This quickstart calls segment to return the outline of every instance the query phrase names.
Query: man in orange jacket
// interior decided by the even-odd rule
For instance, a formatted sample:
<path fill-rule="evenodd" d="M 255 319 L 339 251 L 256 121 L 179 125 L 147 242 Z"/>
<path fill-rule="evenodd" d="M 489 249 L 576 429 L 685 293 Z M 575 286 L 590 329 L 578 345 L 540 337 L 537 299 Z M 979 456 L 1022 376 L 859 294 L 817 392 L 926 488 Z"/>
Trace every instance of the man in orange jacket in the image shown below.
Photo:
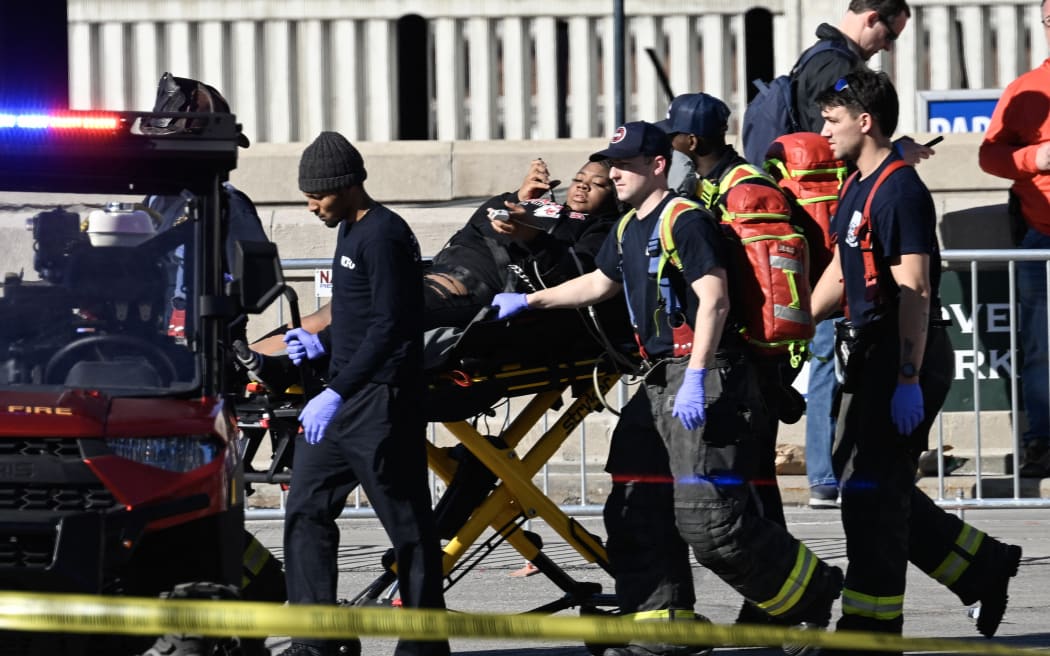
<path fill-rule="evenodd" d="M 1022 249 L 1050 249 L 1050 58 L 1037 68 L 1022 75 L 1009 85 L 998 102 L 979 152 L 979 162 L 982 169 L 990 174 L 1013 180 L 1010 207 L 1020 229 L 1015 234 Z M 1017 263 L 1017 277 L 1023 359 L 1021 371 L 1022 395 L 1027 423 L 1022 439 L 1024 454 L 1020 470 L 1022 477 L 1050 477 L 1050 432 L 1048 350 L 1046 263 L 1042 261 L 1023 261 Z M 1050 0 L 1042 0 L 1040 5 L 1044 34 L 1050 43 Z"/>

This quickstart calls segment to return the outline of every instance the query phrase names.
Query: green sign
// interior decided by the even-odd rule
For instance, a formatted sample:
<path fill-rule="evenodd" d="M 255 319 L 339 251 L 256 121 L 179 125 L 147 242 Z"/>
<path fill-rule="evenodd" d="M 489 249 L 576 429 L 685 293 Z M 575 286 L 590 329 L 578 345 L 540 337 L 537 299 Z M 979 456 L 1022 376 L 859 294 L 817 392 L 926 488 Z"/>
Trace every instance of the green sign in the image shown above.
<path fill-rule="evenodd" d="M 989 271 L 978 273 L 978 304 L 973 302 L 971 286 L 972 275 L 968 272 L 943 272 L 939 289 L 942 306 L 942 317 L 952 322 L 948 329 L 955 352 L 955 379 L 944 406 L 945 411 L 974 411 L 974 378 L 978 381 L 981 411 L 1010 409 L 1011 378 L 1015 370 L 1010 351 L 1010 320 L 1009 283 L 1007 271 Z M 976 333 L 976 349 L 973 343 Z"/>

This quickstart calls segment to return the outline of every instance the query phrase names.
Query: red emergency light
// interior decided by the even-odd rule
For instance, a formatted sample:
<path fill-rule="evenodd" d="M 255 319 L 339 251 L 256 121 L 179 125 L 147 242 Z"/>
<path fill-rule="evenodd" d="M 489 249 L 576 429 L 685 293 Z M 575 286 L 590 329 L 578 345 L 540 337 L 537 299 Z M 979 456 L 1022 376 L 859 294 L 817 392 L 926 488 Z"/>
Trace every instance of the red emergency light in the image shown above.
<path fill-rule="evenodd" d="M 120 117 L 114 114 L 93 112 L 67 112 L 55 114 L 35 113 L 7 113 L 0 110 L 0 130 L 71 130 L 85 132 L 113 132 L 120 126 Z"/>

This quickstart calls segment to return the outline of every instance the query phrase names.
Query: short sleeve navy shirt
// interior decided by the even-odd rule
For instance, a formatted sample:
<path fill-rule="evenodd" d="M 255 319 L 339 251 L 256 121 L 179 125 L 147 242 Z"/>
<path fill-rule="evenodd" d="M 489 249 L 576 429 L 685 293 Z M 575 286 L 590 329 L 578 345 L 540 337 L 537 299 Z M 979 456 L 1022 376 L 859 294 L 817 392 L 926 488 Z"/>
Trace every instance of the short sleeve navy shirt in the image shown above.
<path fill-rule="evenodd" d="M 862 326 L 876 320 L 889 309 L 898 307 L 900 291 L 890 272 L 890 262 L 903 254 L 926 254 L 930 256 L 931 290 L 937 291 L 940 278 L 940 256 L 936 233 L 936 214 L 931 194 L 912 166 L 902 167 L 885 179 L 872 202 L 870 218 L 874 235 L 873 246 L 878 277 L 877 296 L 866 290 L 863 257 L 857 232 L 862 220 L 864 206 L 874 184 L 884 168 L 891 162 L 901 158 L 894 152 L 873 172 L 863 179 L 853 179 L 839 203 L 831 228 L 837 239 L 850 318 L 854 325 Z M 931 313 L 938 311 L 931 303 Z"/>
<path fill-rule="evenodd" d="M 669 194 L 648 216 L 631 218 L 622 234 L 622 261 L 618 251 L 616 229 L 610 233 L 597 257 L 597 267 L 609 278 L 624 285 L 627 298 L 642 343 L 651 357 L 663 357 L 671 354 L 673 344 L 669 319 L 663 310 L 654 271 L 650 274 L 651 256 L 659 254 L 659 239 L 652 234 L 662 212 L 673 195 Z M 693 326 L 699 301 L 691 287 L 692 283 L 718 268 L 726 268 L 728 259 L 728 242 L 717 226 L 713 217 L 703 209 L 685 211 L 677 217 L 673 229 L 673 240 L 683 264 L 682 277 L 687 288 L 684 316 L 689 325 Z M 669 261 L 664 268 L 664 277 L 679 275 Z"/>

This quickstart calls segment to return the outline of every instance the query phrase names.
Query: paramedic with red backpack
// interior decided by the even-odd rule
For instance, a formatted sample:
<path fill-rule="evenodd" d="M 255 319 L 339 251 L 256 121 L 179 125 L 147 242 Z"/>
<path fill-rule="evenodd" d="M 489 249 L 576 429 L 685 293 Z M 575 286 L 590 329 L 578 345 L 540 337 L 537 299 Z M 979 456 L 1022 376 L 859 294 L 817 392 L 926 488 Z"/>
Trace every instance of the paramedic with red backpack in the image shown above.
<path fill-rule="evenodd" d="M 632 122 L 618 128 L 608 147 L 590 158 L 611 160 L 610 174 L 620 200 L 634 209 L 622 235 L 611 234 L 597 256 L 597 270 L 555 287 L 528 294 L 498 294 L 494 300 L 502 319 L 527 309 L 586 306 L 611 297 L 623 289 L 643 356 L 649 365 L 643 385 L 623 409 L 612 438 L 617 447 L 609 450 L 624 455 L 630 448 L 644 458 L 662 443 L 669 457 L 674 515 L 681 538 L 691 547 L 698 561 L 766 612 L 787 621 L 826 625 L 841 584 L 841 570 L 828 566 L 780 526 L 746 509 L 752 503 L 757 423 L 764 408 L 751 359 L 735 333 L 724 330 L 729 310 L 726 243 L 710 214 L 667 190 L 666 171 L 672 149 L 664 131 L 648 122 Z M 613 556 L 617 594 L 624 611 L 639 618 L 677 619 L 677 613 L 658 614 L 630 605 L 654 599 L 665 564 L 641 561 L 619 565 Z M 668 223 L 673 213 L 673 239 L 681 266 L 670 264 L 650 274 L 654 252 L 662 240 L 653 241 L 654 230 Z M 693 653 L 697 648 L 634 644 L 606 650 L 606 656 L 640 656 Z M 620 510 L 625 515 L 608 524 L 611 557 L 617 540 L 648 537 L 615 533 L 641 520 L 632 517 L 630 504 Z M 666 276 L 673 291 L 669 300 L 658 283 Z M 641 477 L 630 482 L 634 490 L 644 489 L 648 481 Z M 610 471 L 625 471 L 624 463 L 610 463 Z"/>
<path fill-rule="evenodd" d="M 771 113 L 792 117 L 792 131 L 821 133 L 824 121 L 816 97 L 850 72 L 866 68 L 866 62 L 882 51 L 890 51 L 908 23 L 911 13 L 907 0 L 851 0 L 837 26 L 822 22 L 816 30 L 817 41 L 803 52 L 789 77 L 790 107 L 770 107 L 763 112 L 761 93 L 748 105 L 743 126 L 744 151 L 755 165 L 763 166 L 768 147 L 778 134 L 768 131 L 773 122 L 764 115 Z M 807 475 L 811 490 L 810 505 L 816 508 L 837 508 L 838 485 L 831 468 L 830 449 L 835 427 L 830 418 L 836 385 L 832 360 L 833 326 L 829 321 L 817 325 L 811 348 L 808 383 L 806 425 L 806 453 Z M 906 138 L 897 141 L 905 160 L 913 164 L 930 156 L 933 150 Z"/>
<path fill-rule="evenodd" d="M 704 92 L 677 96 L 670 104 L 667 119 L 656 124 L 668 133 L 674 149 L 689 158 L 697 173 L 696 187 L 687 194 L 697 200 L 721 222 L 724 218 L 725 203 L 729 190 L 739 184 L 760 184 L 782 194 L 775 182 L 762 171 L 747 162 L 725 139 L 731 109 L 721 100 Z M 789 366 L 788 354 L 756 358 L 769 421 L 762 435 L 762 453 L 756 485 L 763 507 L 763 516 L 785 526 L 782 502 L 775 478 L 775 443 L 781 410 L 795 413 L 795 420 L 803 409 L 787 389 L 798 370 Z M 738 302 L 756 300 L 739 298 Z M 764 350 L 756 346 L 757 353 Z"/>
<path fill-rule="evenodd" d="M 956 593 L 964 603 L 982 602 L 977 628 L 986 636 L 993 635 L 1006 608 L 1008 579 L 1016 573 L 1022 549 L 995 540 L 936 506 L 914 483 L 918 455 L 927 448 L 928 432 L 947 395 L 953 376 L 954 352 L 940 316 L 938 290 L 940 263 L 933 198 L 916 172 L 895 153 L 890 137 L 897 124 L 899 107 L 895 90 L 885 74 L 862 69 L 846 76 L 818 98 L 825 118 L 823 133 L 838 158 L 855 161 L 858 171 L 843 186 L 833 223 L 836 252 L 813 293 L 813 312 L 820 319 L 840 307 L 844 293 L 847 320 L 837 324 L 835 352 L 844 375 L 834 454 L 835 470 L 842 482 L 842 515 L 849 562 L 838 629 L 902 633 L 906 569 L 909 561 Z"/>

